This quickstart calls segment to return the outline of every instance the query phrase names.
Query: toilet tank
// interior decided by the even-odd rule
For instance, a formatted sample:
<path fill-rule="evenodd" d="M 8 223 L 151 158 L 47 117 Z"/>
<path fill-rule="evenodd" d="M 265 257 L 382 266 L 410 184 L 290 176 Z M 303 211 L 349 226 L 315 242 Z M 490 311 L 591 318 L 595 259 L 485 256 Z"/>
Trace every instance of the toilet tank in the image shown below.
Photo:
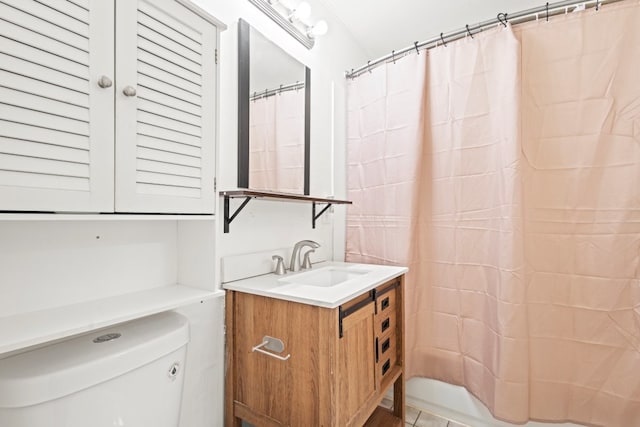
<path fill-rule="evenodd" d="M 189 326 L 186 318 L 174 312 L 168 312 L 117 325 L 95 332 L 22 353 L 0 360 L 0 427 L 177 427 L 179 421 L 186 349 L 189 339 Z"/>

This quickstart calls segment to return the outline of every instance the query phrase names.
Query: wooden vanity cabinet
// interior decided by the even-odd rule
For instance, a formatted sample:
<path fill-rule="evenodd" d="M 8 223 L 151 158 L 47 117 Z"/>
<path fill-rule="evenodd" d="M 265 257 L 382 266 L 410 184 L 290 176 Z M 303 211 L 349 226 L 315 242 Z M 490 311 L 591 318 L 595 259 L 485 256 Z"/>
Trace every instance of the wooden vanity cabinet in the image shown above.
<path fill-rule="evenodd" d="M 331 309 L 236 291 L 227 291 L 226 302 L 226 383 L 225 426 L 241 426 L 241 419 L 256 426 L 322 426 L 403 425 L 404 414 L 403 335 L 403 275 L 364 293 L 337 308 Z M 262 343 L 265 336 L 277 338 L 284 343 L 282 352 L 266 351 L 280 357 L 274 357 L 251 350 Z M 392 384 L 394 388 L 394 413 L 377 407 Z"/>

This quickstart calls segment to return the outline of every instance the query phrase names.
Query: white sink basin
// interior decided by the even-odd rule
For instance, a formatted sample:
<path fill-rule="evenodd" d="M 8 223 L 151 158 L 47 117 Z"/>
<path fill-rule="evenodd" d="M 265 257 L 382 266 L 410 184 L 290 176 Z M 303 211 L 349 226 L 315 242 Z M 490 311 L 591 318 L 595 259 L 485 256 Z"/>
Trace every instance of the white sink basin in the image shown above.
<path fill-rule="evenodd" d="M 333 267 L 325 267 L 314 271 L 312 271 L 300 274 L 290 277 L 286 277 L 278 280 L 280 282 L 288 284 L 294 284 L 321 287 L 333 287 L 349 280 L 361 277 L 361 276 L 370 272 L 370 270 Z"/>

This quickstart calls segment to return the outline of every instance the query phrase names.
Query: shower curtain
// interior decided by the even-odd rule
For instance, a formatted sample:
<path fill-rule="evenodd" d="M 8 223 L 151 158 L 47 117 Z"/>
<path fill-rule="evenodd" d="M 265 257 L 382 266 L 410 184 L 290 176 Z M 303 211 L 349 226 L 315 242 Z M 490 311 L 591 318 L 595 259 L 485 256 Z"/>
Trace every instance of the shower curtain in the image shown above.
<path fill-rule="evenodd" d="M 640 425 L 640 83 L 640 8 L 635 1 L 543 21 L 492 30 L 390 63 L 348 83 L 348 193 L 354 204 L 347 213 L 347 261 L 409 265 L 410 271 L 406 282 L 407 376 L 424 376 L 462 385 L 486 404 L 495 417 L 520 424 L 528 420 L 571 421 L 590 425 L 628 427 Z"/>
<path fill-rule="evenodd" d="M 304 90 L 292 90 L 250 101 L 250 164 L 249 182 L 250 188 L 258 190 L 276 190 L 282 192 L 302 194 L 304 190 L 304 100 L 305 94 Z"/>

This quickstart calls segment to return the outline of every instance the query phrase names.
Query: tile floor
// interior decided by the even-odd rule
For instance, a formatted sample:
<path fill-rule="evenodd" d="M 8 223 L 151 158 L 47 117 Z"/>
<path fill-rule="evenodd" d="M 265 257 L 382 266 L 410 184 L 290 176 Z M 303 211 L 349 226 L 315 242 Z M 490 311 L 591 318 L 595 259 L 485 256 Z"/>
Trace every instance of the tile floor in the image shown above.
<path fill-rule="evenodd" d="M 407 405 L 405 411 L 405 427 L 468 427 L 468 426 L 436 416 L 424 411 L 412 407 Z M 391 408 L 393 401 L 385 398 L 382 402 L 381 406 L 388 408 Z"/>
<path fill-rule="evenodd" d="M 405 427 L 468 427 L 468 426 L 433 415 L 410 406 L 406 406 L 405 415 Z M 391 408 L 393 403 L 392 400 L 385 398 L 380 405 L 387 408 Z M 243 421 L 243 427 L 253 427 L 253 426 Z"/>

